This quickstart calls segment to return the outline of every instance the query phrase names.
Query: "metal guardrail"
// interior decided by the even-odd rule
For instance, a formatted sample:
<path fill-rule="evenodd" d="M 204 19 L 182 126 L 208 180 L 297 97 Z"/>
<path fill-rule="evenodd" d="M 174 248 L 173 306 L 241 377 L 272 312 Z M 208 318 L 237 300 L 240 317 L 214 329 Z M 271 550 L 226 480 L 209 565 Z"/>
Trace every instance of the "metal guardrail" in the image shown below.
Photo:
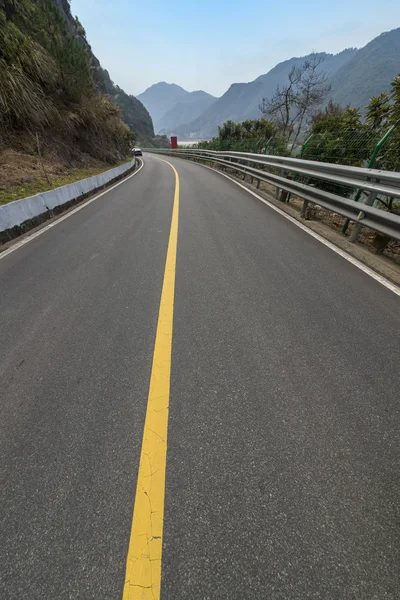
<path fill-rule="evenodd" d="M 366 226 L 392 238 L 400 239 L 400 216 L 372 206 L 379 194 L 400 199 L 400 173 L 373 169 L 355 167 L 291 158 L 233 151 L 214 151 L 193 149 L 147 149 L 146 151 L 206 162 L 239 172 L 250 176 L 258 182 L 257 188 L 261 181 L 274 185 L 277 191 L 282 190 L 292 193 L 304 200 L 301 216 L 305 216 L 309 201 L 350 219 L 356 223 L 349 240 L 356 241 L 361 226 Z M 317 187 L 313 184 L 302 183 L 291 178 L 294 174 L 325 182 L 334 183 L 357 191 L 364 190 L 368 194 L 364 204 Z M 276 172 L 270 172 L 269 168 Z"/>

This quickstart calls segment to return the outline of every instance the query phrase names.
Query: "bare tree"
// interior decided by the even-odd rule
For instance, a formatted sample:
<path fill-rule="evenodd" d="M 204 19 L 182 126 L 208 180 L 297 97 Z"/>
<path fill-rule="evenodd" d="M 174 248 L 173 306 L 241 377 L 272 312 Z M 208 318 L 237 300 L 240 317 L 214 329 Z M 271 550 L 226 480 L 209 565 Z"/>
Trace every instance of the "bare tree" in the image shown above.
<path fill-rule="evenodd" d="M 319 68 L 324 59 L 324 57 L 314 53 L 301 67 L 294 66 L 289 73 L 287 86 L 282 87 L 278 86 L 275 93 L 271 99 L 263 98 L 260 107 L 261 112 L 276 123 L 282 134 L 290 140 L 292 149 L 295 145 L 299 136 L 313 113 L 324 101 L 331 88 L 327 74 Z"/>
<path fill-rule="evenodd" d="M 278 86 L 272 99 L 263 98 L 260 107 L 261 112 L 276 123 L 282 135 L 289 138 L 293 132 L 295 117 L 293 113 L 293 107 L 297 104 L 299 92 L 298 88 L 302 75 L 302 70 L 294 65 L 288 75 L 288 84 L 284 87 Z"/>

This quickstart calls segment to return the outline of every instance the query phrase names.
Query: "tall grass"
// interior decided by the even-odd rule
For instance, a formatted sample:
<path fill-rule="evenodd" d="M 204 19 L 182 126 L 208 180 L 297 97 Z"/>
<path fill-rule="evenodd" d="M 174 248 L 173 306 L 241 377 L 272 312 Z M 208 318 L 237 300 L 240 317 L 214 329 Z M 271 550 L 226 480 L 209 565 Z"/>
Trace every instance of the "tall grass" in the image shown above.
<path fill-rule="evenodd" d="M 10 0 L 5 4 L 0 4 L 0 145 L 9 144 L 12 139 L 22 133 L 38 133 L 43 137 L 58 139 L 63 147 L 74 145 L 98 158 L 111 162 L 121 159 L 129 150 L 132 143 L 132 131 L 122 122 L 120 111 L 108 96 L 100 93 L 94 85 L 87 44 L 71 34 L 65 19 L 52 0 Z"/>
<path fill-rule="evenodd" d="M 28 129 L 49 125 L 51 117 L 51 109 L 52 103 L 46 96 L 42 87 L 28 76 L 21 68 L 15 65 L 9 65 L 4 60 L 0 60 L 0 111 L 11 118 L 12 126 L 19 128 L 24 127 Z"/>

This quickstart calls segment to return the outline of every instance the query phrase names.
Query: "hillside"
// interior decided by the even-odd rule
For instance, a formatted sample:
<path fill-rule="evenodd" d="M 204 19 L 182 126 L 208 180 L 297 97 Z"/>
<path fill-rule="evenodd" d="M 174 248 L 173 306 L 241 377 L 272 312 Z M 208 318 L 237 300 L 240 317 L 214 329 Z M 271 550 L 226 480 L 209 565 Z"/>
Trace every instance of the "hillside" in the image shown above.
<path fill-rule="evenodd" d="M 383 33 L 358 51 L 353 58 L 340 68 L 334 75 L 332 79 L 332 97 L 334 101 L 344 106 L 348 105 L 365 109 L 371 97 L 379 94 L 383 91 L 390 89 L 390 83 L 400 70 L 400 27 L 389 32 Z"/>
<path fill-rule="evenodd" d="M 211 105 L 217 98 L 201 90 L 190 92 L 175 84 L 169 84 L 165 82 L 160 82 L 152 86 L 139 95 L 138 99 L 142 102 L 149 112 L 154 122 L 154 127 L 156 132 L 169 134 L 174 133 L 177 127 L 183 123 L 189 122 L 195 119 Z"/>
<path fill-rule="evenodd" d="M 130 154 L 135 135 L 130 128 L 153 135 L 152 120 L 141 103 L 115 86 L 94 55 L 86 39 L 85 30 L 77 18 L 72 18 L 68 0 L 14 0 L 0 3 L 0 163 L 2 173 L 0 187 L 4 190 L 20 184 L 28 184 L 45 179 L 50 186 L 53 177 L 65 176 L 74 169 L 74 178 L 79 177 L 79 169 L 100 171 L 124 159 Z M 121 118 L 122 114 L 118 106 L 121 106 L 126 123 Z"/>
<path fill-rule="evenodd" d="M 150 114 L 142 103 L 134 96 L 126 94 L 126 92 L 113 83 L 108 72 L 100 67 L 97 70 L 97 79 L 102 89 L 111 96 L 116 105 L 121 109 L 124 122 L 139 136 L 154 137 L 154 132 L 153 123 Z"/>
<path fill-rule="evenodd" d="M 154 136 L 153 122 L 148 112 L 141 102 L 133 96 L 127 94 L 118 86 L 113 83 L 108 72 L 101 67 L 100 63 L 94 54 L 90 45 L 87 41 L 84 28 L 80 22 L 72 16 L 68 0 L 52 0 L 58 7 L 67 22 L 69 31 L 81 45 L 85 47 L 88 53 L 94 81 L 99 90 L 104 93 L 110 95 L 115 104 L 121 109 L 124 122 L 137 134 L 150 137 Z"/>
<path fill-rule="evenodd" d="M 302 65 L 309 56 L 304 57 L 296 57 L 280 63 L 267 73 L 260 76 L 252 82 L 232 84 L 226 93 L 218 99 L 202 114 L 195 120 L 186 125 L 179 128 L 178 133 L 183 136 L 190 134 L 195 137 L 210 137 L 216 134 L 218 126 L 229 119 L 238 122 L 248 119 L 255 119 L 260 117 L 259 105 L 263 97 L 271 97 L 278 85 L 284 85 L 287 79 L 288 74 L 293 67 Z M 358 52 L 354 49 L 348 49 L 336 55 L 319 53 L 323 60 L 320 68 L 331 75 L 345 64 Z"/>

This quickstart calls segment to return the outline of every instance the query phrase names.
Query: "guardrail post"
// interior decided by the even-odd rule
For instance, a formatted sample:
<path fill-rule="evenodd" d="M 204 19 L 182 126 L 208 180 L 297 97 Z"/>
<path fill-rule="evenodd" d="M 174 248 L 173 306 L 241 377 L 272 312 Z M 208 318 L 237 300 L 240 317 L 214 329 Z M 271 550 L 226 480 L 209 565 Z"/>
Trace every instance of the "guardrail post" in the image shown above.
<path fill-rule="evenodd" d="M 280 188 L 277 186 L 276 185 L 275 197 L 278 201 L 279 199 L 279 197 L 281 188 Z M 284 170 L 282 167 L 279 171 L 279 176 L 282 177 L 284 176 Z"/>
<path fill-rule="evenodd" d="M 300 159 L 304 159 L 304 155 L 305 151 L 306 150 L 308 145 L 313 138 L 315 134 L 311 134 L 305 141 L 302 146 L 300 153 Z M 291 198 L 291 192 L 290 192 L 287 197 L 286 200 L 287 203 L 289 203 Z M 295 173 L 293 178 L 295 182 L 297 179 L 297 174 Z"/>
<path fill-rule="evenodd" d="M 256 188 L 259 189 L 261 181 L 260 179 L 257 180 L 257 184 Z"/>
<path fill-rule="evenodd" d="M 252 185 L 253 181 L 253 177 L 250 173 L 249 175 L 249 181 Z M 247 167 L 251 168 L 249 167 L 251 167 L 251 163 L 249 160 L 247 163 Z"/>
<path fill-rule="evenodd" d="M 289 201 L 290 196 L 290 192 L 289 192 L 286 190 L 282 189 L 282 191 L 280 195 L 280 201 L 285 203 Z M 291 180 L 292 178 L 291 174 L 289 173 L 286 178 L 286 179 Z"/>
<path fill-rule="evenodd" d="M 308 219 L 308 212 L 309 200 L 304 199 L 303 204 L 300 213 L 300 217 L 306 219 Z M 309 187 L 315 187 L 315 185 L 314 184 L 310 184 Z"/>
<path fill-rule="evenodd" d="M 250 165 L 249 164 L 248 160 L 247 163 L 247 165 L 245 162 L 241 163 L 239 163 L 242 168 L 243 166 L 243 169 L 246 169 L 246 166 Z M 244 171 L 243 176 L 243 181 L 246 182 L 247 175 L 246 171 Z"/>
<path fill-rule="evenodd" d="M 356 242 L 361 228 L 362 227 L 362 223 L 356 222 L 354 226 L 353 230 L 349 238 L 349 241 L 353 243 Z M 373 191 L 371 191 L 368 196 L 365 202 L 364 203 L 365 205 L 372 206 L 377 196 L 377 192 Z M 358 216 L 358 219 L 362 219 L 365 215 L 361 210 Z"/>
<path fill-rule="evenodd" d="M 304 200 L 303 203 L 300 214 L 300 218 L 301 217 L 305 219 L 307 218 L 307 211 L 309 202 L 308 200 Z"/>

